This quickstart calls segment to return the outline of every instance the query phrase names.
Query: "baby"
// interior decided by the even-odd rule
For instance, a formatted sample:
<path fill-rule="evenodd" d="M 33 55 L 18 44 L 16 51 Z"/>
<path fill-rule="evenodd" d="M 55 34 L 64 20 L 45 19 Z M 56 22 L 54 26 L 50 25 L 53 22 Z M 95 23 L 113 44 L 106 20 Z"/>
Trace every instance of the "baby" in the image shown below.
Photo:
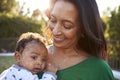
<path fill-rule="evenodd" d="M 45 68 L 46 64 L 47 54 L 48 54 L 47 49 L 42 41 L 42 40 L 41 36 L 37 33 L 27 32 L 28 33 L 23 33 L 19 38 L 17 42 L 14 56 L 16 61 L 16 64 L 13 65 L 9 68 L 1 73 L 0 78 L 0 80 L 39 80 L 37 75 L 35 75 L 39 72 L 42 72 Z M 55 73 L 53 72 L 47 72 L 49 71 L 45 72 L 44 73 L 41 80 L 56 80 L 57 77 Z"/>

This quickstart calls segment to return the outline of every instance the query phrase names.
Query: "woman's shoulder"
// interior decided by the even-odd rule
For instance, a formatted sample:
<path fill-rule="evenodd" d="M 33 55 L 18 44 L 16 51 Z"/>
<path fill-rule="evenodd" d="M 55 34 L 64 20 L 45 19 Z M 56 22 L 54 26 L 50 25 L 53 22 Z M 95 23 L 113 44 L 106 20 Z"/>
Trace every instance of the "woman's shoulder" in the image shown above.
<path fill-rule="evenodd" d="M 86 69 L 92 68 L 96 68 L 97 69 L 107 67 L 105 68 L 109 67 L 108 63 L 105 61 L 99 58 L 94 56 L 91 56 L 81 62 L 78 63 L 74 65 L 64 69 L 62 70 L 67 70 L 71 69 L 69 70 L 74 69 L 80 68 L 78 69 L 82 68 L 80 69 L 84 68 L 88 68 Z"/>
<path fill-rule="evenodd" d="M 104 71 L 104 73 L 112 71 L 111 70 L 111 68 L 107 61 L 104 60 L 100 58 L 93 56 L 91 57 L 89 57 L 84 63 L 83 61 L 83 66 L 86 65 L 87 65 L 87 68 L 93 70 L 100 72 L 100 71 Z"/>
<path fill-rule="evenodd" d="M 97 57 L 91 56 L 89 57 L 83 61 L 79 63 L 68 68 L 66 69 L 73 69 L 71 68 L 75 69 L 80 68 L 78 69 L 82 68 L 81 69 L 83 68 L 90 69 L 94 68 L 92 69 L 106 69 L 104 68 L 109 69 L 110 69 L 110 67 L 107 62 Z"/>
<path fill-rule="evenodd" d="M 84 61 L 86 63 L 90 65 L 103 66 L 107 66 L 105 65 L 109 66 L 108 65 L 107 61 L 104 60 L 100 58 L 93 56 L 90 57 Z"/>
<path fill-rule="evenodd" d="M 106 73 L 111 71 L 111 69 L 107 62 L 97 57 L 92 56 L 90 57 L 89 57 L 85 60 L 77 64 L 62 70 L 59 70 L 65 72 L 73 71 L 73 70 L 81 73 L 82 72 L 89 71 L 88 72 L 88 73 L 92 71 L 94 73 L 98 72 L 96 71 L 100 72 L 101 72 L 101 71 Z M 84 70 L 85 70 L 86 71 L 84 71 Z"/>
<path fill-rule="evenodd" d="M 58 71 L 57 74 L 60 76 L 64 74 L 70 77 L 69 78 L 69 79 L 79 77 L 79 80 L 81 78 L 82 80 L 82 78 L 86 80 L 95 80 L 99 78 L 99 80 L 113 80 L 113 75 L 111 70 L 106 61 L 103 60 L 97 57 L 92 56 L 90 57 L 89 57 L 85 60 L 84 61 L 77 64 L 73 66 L 63 70 Z M 71 75 L 72 72 L 72 77 Z M 83 75 L 78 75 L 81 74 Z M 74 80 L 76 79 L 71 79 Z M 87 78 L 86 76 L 87 74 Z M 97 76 L 94 76 L 95 75 Z"/>

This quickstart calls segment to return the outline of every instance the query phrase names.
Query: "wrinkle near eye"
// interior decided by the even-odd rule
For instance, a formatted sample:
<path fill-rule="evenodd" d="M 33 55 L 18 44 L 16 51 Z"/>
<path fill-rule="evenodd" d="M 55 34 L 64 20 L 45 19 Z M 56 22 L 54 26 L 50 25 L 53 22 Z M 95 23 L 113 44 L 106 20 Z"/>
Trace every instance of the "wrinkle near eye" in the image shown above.
<path fill-rule="evenodd" d="M 55 20 L 54 16 L 51 16 L 50 18 L 50 22 L 54 22 L 53 23 L 57 21 Z"/>

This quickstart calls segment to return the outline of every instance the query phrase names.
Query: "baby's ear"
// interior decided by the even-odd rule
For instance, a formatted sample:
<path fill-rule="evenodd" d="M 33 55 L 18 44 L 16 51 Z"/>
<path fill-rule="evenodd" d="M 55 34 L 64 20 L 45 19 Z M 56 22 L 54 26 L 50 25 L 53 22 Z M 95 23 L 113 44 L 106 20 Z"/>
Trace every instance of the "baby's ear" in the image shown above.
<path fill-rule="evenodd" d="M 22 53 L 20 53 L 17 51 L 15 51 L 14 57 L 16 61 L 17 64 L 20 60 L 21 54 Z"/>

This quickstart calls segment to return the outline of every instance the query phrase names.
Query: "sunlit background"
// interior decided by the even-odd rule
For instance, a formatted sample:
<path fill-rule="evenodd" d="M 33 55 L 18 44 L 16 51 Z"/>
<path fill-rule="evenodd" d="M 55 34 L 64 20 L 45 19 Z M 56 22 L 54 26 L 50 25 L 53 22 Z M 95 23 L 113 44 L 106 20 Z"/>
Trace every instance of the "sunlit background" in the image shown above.
<path fill-rule="evenodd" d="M 25 7 L 23 9 L 25 14 L 29 8 L 30 14 L 27 16 L 31 16 L 33 11 L 37 9 L 38 9 L 42 12 L 43 12 L 47 9 L 49 4 L 49 0 L 15 0 L 19 2 L 19 5 Z"/>
<path fill-rule="evenodd" d="M 49 1 L 50 0 L 15 0 L 19 2 L 20 6 L 23 6 L 24 4 L 24 12 L 26 12 L 29 7 L 30 11 L 30 14 L 28 15 L 31 15 L 33 11 L 33 10 L 38 9 L 42 11 L 43 11 L 48 7 Z M 100 14 L 102 16 L 104 12 L 107 8 L 110 8 L 111 10 L 116 9 L 116 6 L 117 8 L 120 4 L 120 0 L 96 0 L 99 8 Z"/>
<path fill-rule="evenodd" d="M 46 8 L 48 8 L 48 5 L 50 0 L 0 0 L 0 72 L 1 72 L 6 69 L 14 63 L 13 54 L 16 42 L 16 41 L 21 34 L 25 32 L 36 32 L 42 35 L 40 36 L 46 39 L 46 40 L 45 44 L 50 45 L 51 45 L 51 36 L 47 27 L 48 25 L 48 19 L 45 14 L 44 11 L 45 13 Z M 120 0 L 96 0 L 97 2 L 101 17 L 103 24 L 104 34 L 106 39 L 108 43 L 108 63 L 109 63 L 111 68 L 116 70 L 119 71 L 120 71 Z M 119 74 L 119 79 L 116 80 L 120 80 L 120 72 Z M 47 34 L 47 38 L 46 36 Z M 9 54 L 10 52 L 10 56 Z"/>

